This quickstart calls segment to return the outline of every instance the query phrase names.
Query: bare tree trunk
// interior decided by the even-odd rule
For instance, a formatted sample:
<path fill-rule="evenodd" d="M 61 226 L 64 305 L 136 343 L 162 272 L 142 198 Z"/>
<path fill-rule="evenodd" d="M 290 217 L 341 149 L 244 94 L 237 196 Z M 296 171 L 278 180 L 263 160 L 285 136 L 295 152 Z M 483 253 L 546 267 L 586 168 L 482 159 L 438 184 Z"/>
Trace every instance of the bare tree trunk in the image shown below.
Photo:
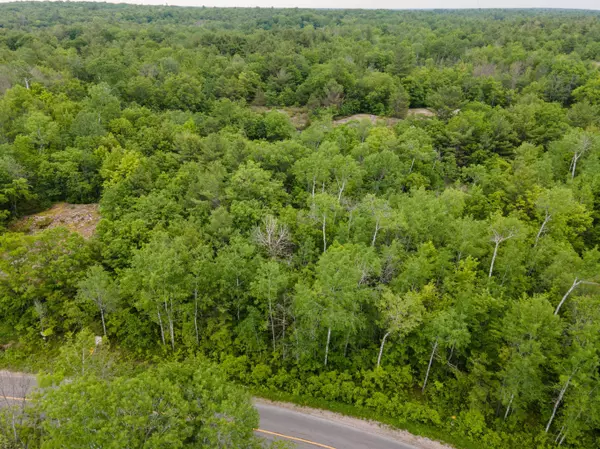
<path fill-rule="evenodd" d="M 174 329 L 173 308 L 173 301 L 171 297 L 170 300 L 170 313 L 168 313 L 169 323 L 170 336 L 172 349 L 173 351 L 175 350 L 174 343 Z"/>
<path fill-rule="evenodd" d="M 552 414 L 549 420 L 545 429 L 546 434 L 547 433 L 550 427 L 555 416 L 557 410 L 562 400 L 567 389 L 574 374 L 574 371 L 569 377 L 561 390 L 557 399 L 554 405 Z"/>
<path fill-rule="evenodd" d="M 573 291 L 581 282 L 577 277 L 576 277 L 572 285 L 563 297 L 555 310 L 554 315 L 556 315 L 559 313 L 560 309 L 566 300 Z"/>
<path fill-rule="evenodd" d="M 328 356 L 329 348 L 331 333 L 331 327 L 328 328 L 327 338 L 326 349 L 325 353 L 324 366 L 327 366 L 328 360 Z"/>
<path fill-rule="evenodd" d="M 157 313 L 161 335 L 162 344 L 164 345 L 166 344 L 165 339 L 164 331 L 161 314 L 160 311 L 158 304 L 157 305 Z"/>
<path fill-rule="evenodd" d="M 107 335 L 105 321 L 104 313 L 104 309 L 101 307 L 100 309 L 102 325 L 103 327 L 103 331 L 105 338 Z"/>
<path fill-rule="evenodd" d="M 194 291 L 194 325 L 195 329 L 196 343 L 199 344 L 199 334 L 197 318 L 198 316 L 198 291 L 196 288 Z"/>
<path fill-rule="evenodd" d="M 269 291 L 268 305 L 269 309 L 269 317 L 271 325 L 273 351 L 275 351 L 276 347 L 276 342 L 275 327 L 273 309 L 271 296 Z"/>
<path fill-rule="evenodd" d="M 537 246 L 539 239 L 541 236 L 545 228 L 545 227 L 550 220 L 551 219 L 551 215 L 546 212 L 546 215 L 544 220 L 536 236 L 535 242 L 534 244 L 534 248 Z"/>
<path fill-rule="evenodd" d="M 575 153 L 572 160 L 571 166 L 572 170 L 571 175 L 572 175 L 572 179 L 574 179 L 578 160 L 581 155 L 580 153 Z"/>
<path fill-rule="evenodd" d="M 410 175 L 412 172 L 415 162 L 416 158 L 413 158 L 411 164 L 408 174 Z"/>
<path fill-rule="evenodd" d="M 382 341 L 380 347 L 377 363 L 377 367 L 380 367 L 381 360 L 384 347 L 386 339 L 390 334 L 390 332 L 387 332 L 382 339 Z"/>
<path fill-rule="evenodd" d="M 343 181 L 341 186 L 339 190 L 338 197 L 338 203 L 342 201 L 341 200 L 342 194 L 345 188 L 346 181 Z"/>
<path fill-rule="evenodd" d="M 374 247 L 376 242 L 377 235 L 380 228 L 379 227 L 379 220 L 377 220 L 376 223 L 375 229 L 372 240 L 371 246 Z"/>
<path fill-rule="evenodd" d="M 508 405 L 504 416 L 504 420 L 506 420 L 509 414 L 514 398 L 514 394 L 512 394 Z"/>
<path fill-rule="evenodd" d="M 493 273 L 493 270 L 495 262 L 497 256 L 497 252 L 499 247 L 500 242 L 498 241 L 496 241 L 493 255 L 489 271 L 489 276 L 487 277 L 491 278 Z"/>
<path fill-rule="evenodd" d="M 323 252 L 325 252 L 327 248 L 326 231 L 326 215 L 323 216 L 322 225 L 323 243 Z"/>
<path fill-rule="evenodd" d="M 566 432 L 565 432 L 560 440 L 558 444 L 558 446 L 561 446 L 564 441 L 564 440 L 566 436 Z"/>
<path fill-rule="evenodd" d="M 422 389 L 422 392 L 424 392 L 426 387 L 432 364 L 434 356 L 438 346 L 438 341 L 436 338 L 433 348 L 429 362 L 427 371 L 426 375 Z"/>

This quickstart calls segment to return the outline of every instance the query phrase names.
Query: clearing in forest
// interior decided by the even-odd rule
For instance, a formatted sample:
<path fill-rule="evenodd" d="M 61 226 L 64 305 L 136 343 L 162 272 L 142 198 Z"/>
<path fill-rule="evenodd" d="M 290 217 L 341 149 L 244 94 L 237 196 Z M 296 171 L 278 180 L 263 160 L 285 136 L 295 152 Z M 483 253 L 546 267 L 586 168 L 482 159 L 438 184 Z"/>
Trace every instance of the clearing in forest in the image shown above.
<path fill-rule="evenodd" d="M 93 235 L 100 217 L 98 208 L 98 204 L 80 204 L 58 203 L 47 210 L 39 213 L 23 217 L 11 226 L 11 230 L 20 232 L 33 233 L 40 232 L 41 230 L 53 228 L 61 226 L 78 233 L 87 239 Z"/>

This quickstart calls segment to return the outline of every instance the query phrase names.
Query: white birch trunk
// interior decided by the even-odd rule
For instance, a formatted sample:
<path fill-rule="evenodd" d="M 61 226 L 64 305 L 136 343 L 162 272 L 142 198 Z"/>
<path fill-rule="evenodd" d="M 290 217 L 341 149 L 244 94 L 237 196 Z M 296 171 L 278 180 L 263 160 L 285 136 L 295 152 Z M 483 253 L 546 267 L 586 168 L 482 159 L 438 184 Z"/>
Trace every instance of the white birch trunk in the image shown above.
<path fill-rule="evenodd" d="M 561 390 L 557 399 L 554 405 L 552 414 L 549 420 L 545 429 L 545 433 L 548 433 L 548 431 L 551 425 L 556 414 L 556 412 L 563 398 L 566 391 L 567 390 L 571 380 L 574 373 L 572 373 L 567 380 L 565 384 Z"/>
<path fill-rule="evenodd" d="M 536 236 L 535 242 L 534 244 L 534 248 L 536 247 L 541 236 L 545 228 L 545 227 L 550 220 L 551 219 L 551 215 L 547 213 L 546 214 L 545 218 Z"/>
<path fill-rule="evenodd" d="M 384 347 L 386 339 L 390 334 L 390 332 L 387 332 L 382 339 L 382 341 L 380 347 L 377 363 L 377 367 L 380 367 L 381 360 Z"/>
<path fill-rule="evenodd" d="M 379 225 L 379 220 L 377 220 L 376 223 L 375 230 L 373 235 L 372 242 L 371 246 L 374 247 L 376 242 L 377 235 L 380 228 Z"/>
<path fill-rule="evenodd" d="M 195 305 L 194 312 L 194 324 L 196 340 L 196 343 L 199 344 L 199 333 L 197 320 L 198 314 L 198 292 L 196 288 L 194 291 L 194 307 Z"/>
<path fill-rule="evenodd" d="M 103 331 L 105 338 L 107 335 L 105 321 L 104 313 L 104 309 L 101 307 L 100 309 L 102 325 L 103 327 Z"/>
<path fill-rule="evenodd" d="M 491 278 L 493 273 L 493 270 L 495 262 L 497 256 L 497 252 L 500 244 L 500 241 L 496 241 L 493 255 L 492 260 L 490 266 L 489 272 L 489 276 L 487 277 Z"/>
<path fill-rule="evenodd" d="M 322 224 L 323 243 L 323 252 L 325 252 L 327 248 L 326 231 L 326 215 L 323 215 Z"/>
<path fill-rule="evenodd" d="M 160 311 L 158 304 L 157 307 L 157 315 L 159 323 L 159 328 L 160 326 L 162 344 L 164 345 L 166 344 L 165 339 L 164 331 L 161 314 Z"/>
<path fill-rule="evenodd" d="M 424 392 L 426 387 L 432 364 L 434 356 L 438 346 L 438 342 L 436 338 L 433 348 L 429 362 L 428 367 L 426 374 L 426 375 L 422 389 L 422 392 Z"/>
<path fill-rule="evenodd" d="M 327 366 L 328 360 L 328 356 L 329 348 L 331 333 L 331 327 L 328 328 L 327 338 L 326 349 L 325 353 L 324 366 Z"/>
<path fill-rule="evenodd" d="M 566 300 L 573 291 L 581 282 L 578 278 L 575 278 L 575 279 L 572 285 L 569 289 L 565 294 L 558 305 L 554 313 L 554 316 L 558 314 L 562 306 Z"/>
<path fill-rule="evenodd" d="M 508 405 L 504 416 L 504 420 L 506 420 L 509 414 L 514 398 L 514 394 L 512 394 Z"/>

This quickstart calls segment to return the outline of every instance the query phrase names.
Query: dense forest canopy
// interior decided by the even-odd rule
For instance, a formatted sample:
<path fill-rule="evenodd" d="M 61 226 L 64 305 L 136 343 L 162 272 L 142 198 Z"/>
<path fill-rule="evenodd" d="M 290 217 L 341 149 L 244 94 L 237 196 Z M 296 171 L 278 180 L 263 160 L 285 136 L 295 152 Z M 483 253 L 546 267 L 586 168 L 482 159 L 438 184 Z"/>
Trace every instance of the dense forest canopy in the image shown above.
<path fill-rule="evenodd" d="M 405 422 L 426 424 L 488 448 L 600 448 L 600 27 L 600 13 L 538 10 L 424 11 L 373 11 L 183 8 L 52 2 L 0 4 L 0 334 L 3 343 L 18 342 L 3 354 L 4 363 L 21 352 L 46 353 L 77 333 L 106 336 L 114 347 L 140 361 L 158 356 L 174 360 L 164 385 L 194 376 L 191 366 L 175 364 L 194 353 L 218 363 L 229 379 L 257 388 L 359 406 Z M 99 203 L 101 219 L 91 240 L 59 227 L 31 234 L 18 219 L 58 203 Z M 110 385 L 120 392 L 153 380 L 152 374 L 130 378 L 84 379 L 56 392 L 57 398 Z M 11 445 L 42 443 L 57 431 L 49 421 L 44 429 L 6 436 Z M 336 119 L 357 114 L 382 116 L 382 121 Z M 67 413 L 49 399 L 45 404 L 48 416 Z M 427 108 L 430 116 L 415 115 L 414 108 Z"/>

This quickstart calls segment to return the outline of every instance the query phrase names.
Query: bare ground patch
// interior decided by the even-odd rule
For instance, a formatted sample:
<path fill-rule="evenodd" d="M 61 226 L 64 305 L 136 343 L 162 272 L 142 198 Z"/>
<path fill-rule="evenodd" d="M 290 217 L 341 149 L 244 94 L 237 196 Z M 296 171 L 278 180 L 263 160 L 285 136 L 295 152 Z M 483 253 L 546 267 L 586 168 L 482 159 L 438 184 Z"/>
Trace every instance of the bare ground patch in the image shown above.
<path fill-rule="evenodd" d="M 388 126 L 392 126 L 401 121 L 402 119 L 391 117 L 381 116 L 370 114 L 356 114 L 348 117 L 343 117 L 333 121 L 333 125 L 336 126 L 342 125 L 352 121 L 369 120 L 374 125 L 381 122 Z M 435 116 L 435 113 L 425 108 L 413 108 L 408 110 L 407 116 L 414 116 L 431 117 Z"/>
<path fill-rule="evenodd" d="M 269 112 L 275 110 L 278 112 L 283 113 L 289 116 L 292 123 L 296 129 L 301 130 L 305 128 L 310 122 L 307 109 L 306 108 L 292 107 L 288 107 L 276 109 L 263 106 L 251 106 L 252 111 L 258 113 L 264 113 Z"/>
<path fill-rule="evenodd" d="M 42 212 L 24 217 L 16 222 L 11 226 L 11 230 L 33 234 L 45 229 L 49 229 L 61 226 L 78 233 L 85 238 L 89 238 L 94 234 L 97 224 L 100 219 L 98 204 L 80 204 L 58 203 L 47 210 Z"/>

